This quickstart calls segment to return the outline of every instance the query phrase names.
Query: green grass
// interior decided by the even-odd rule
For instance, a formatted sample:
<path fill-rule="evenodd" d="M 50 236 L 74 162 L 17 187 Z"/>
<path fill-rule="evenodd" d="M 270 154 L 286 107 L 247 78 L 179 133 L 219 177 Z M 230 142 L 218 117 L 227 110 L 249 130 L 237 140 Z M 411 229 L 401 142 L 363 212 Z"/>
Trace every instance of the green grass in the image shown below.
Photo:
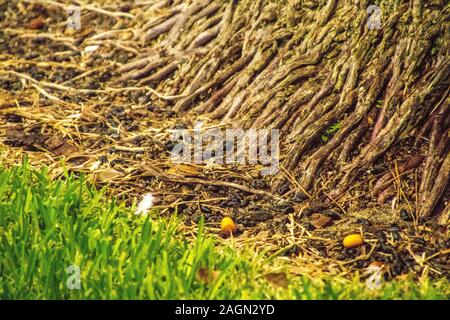
<path fill-rule="evenodd" d="M 309 279 L 305 276 L 288 275 L 288 287 L 275 287 L 264 279 L 263 274 L 284 266 L 280 259 L 267 257 L 251 248 L 238 252 L 228 244 L 208 234 L 200 224 L 196 237 L 183 235 L 179 218 L 160 218 L 156 212 L 151 212 L 147 217 L 133 216 L 133 209 L 107 196 L 104 190 L 97 190 L 86 183 L 83 179 L 66 174 L 64 178 L 53 181 L 49 179 L 46 167 L 36 172 L 26 164 L 9 169 L 0 169 L 0 299 L 273 299 L 445 299 L 449 297 L 449 282 L 445 280 L 416 282 L 412 280 L 386 283 L 381 290 L 371 291 L 356 277 L 351 280 L 340 278 Z M 67 284 L 73 284 L 74 271 L 67 268 L 72 265 L 79 266 L 81 276 L 81 289 L 69 289 Z M 200 269 L 214 271 L 216 275 L 213 280 L 204 282 L 197 277 Z"/>

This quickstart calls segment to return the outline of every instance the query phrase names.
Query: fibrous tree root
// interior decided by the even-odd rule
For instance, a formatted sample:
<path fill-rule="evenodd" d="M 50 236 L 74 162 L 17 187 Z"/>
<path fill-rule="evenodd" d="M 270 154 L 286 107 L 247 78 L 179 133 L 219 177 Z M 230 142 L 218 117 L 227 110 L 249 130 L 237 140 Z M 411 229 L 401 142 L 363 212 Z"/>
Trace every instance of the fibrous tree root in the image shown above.
<path fill-rule="evenodd" d="M 444 197 L 449 178 L 448 93 L 450 63 L 448 38 L 450 12 L 444 1 L 384 1 L 380 4 L 383 15 L 378 28 L 370 27 L 373 19 L 367 12 L 368 1 L 344 1 L 330 0 L 318 2 L 291 0 L 285 2 L 265 0 L 218 0 L 213 2 L 195 0 L 191 1 L 154 1 L 140 6 L 152 17 L 136 26 L 138 35 L 145 45 L 136 60 L 118 69 L 121 81 L 152 85 L 157 90 L 180 98 L 173 101 L 173 111 L 199 113 L 221 120 L 223 124 L 256 129 L 281 129 L 283 166 L 297 176 L 303 188 L 309 191 L 321 187 L 319 181 L 325 167 L 335 169 L 334 184 L 327 183 L 326 195 L 337 202 L 367 169 L 408 138 L 418 137 L 414 151 L 421 154 L 403 163 L 400 172 L 421 168 L 419 216 L 430 217 Z M 375 190 L 378 195 L 393 184 L 388 171 L 379 181 Z"/>

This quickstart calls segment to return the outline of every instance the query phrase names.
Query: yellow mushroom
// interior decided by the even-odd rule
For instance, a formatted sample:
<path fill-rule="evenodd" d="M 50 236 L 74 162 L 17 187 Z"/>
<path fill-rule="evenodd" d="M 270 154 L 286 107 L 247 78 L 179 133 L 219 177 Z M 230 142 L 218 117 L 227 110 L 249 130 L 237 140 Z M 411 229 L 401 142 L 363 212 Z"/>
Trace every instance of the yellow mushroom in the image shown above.
<path fill-rule="evenodd" d="M 224 217 L 221 222 L 221 231 L 224 233 L 228 234 L 231 232 L 233 235 L 236 231 L 236 226 L 233 220 L 229 217 Z"/>
<path fill-rule="evenodd" d="M 363 244 L 364 242 L 364 241 L 363 237 L 359 234 L 353 234 L 346 236 L 343 241 L 343 246 L 346 248 L 350 248 L 359 246 Z"/>

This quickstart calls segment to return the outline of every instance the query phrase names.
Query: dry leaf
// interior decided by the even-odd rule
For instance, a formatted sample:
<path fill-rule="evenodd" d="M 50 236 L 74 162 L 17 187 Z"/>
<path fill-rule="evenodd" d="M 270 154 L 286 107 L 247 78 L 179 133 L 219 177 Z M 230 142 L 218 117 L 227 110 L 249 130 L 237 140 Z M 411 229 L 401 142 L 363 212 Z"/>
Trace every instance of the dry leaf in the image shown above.
<path fill-rule="evenodd" d="M 14 126 L 12 127 L 7 127 L 6 132 L 6 141 L 12 143 L 16 146 L 29 147 L 36 145 L 42 145 L 45 138 L 43 135 L 37 133 L 27 134 L 21 126 Z"/>
<path fill-rule="evenodd" d="M 176 164 L 176 165 L 170 168 L 166 171 L 167 174 L 174 175 L 193 176 L 199 175 L 201 171 L 198 171 L 196 166 L 191 165 L 187 164 Z"/>
<path fill-rule="evenodd" d="M 124 174 L 114 169 L 110 168 L 108 169 L 103 169 L 99 170 L 95 173 L 96 179 L 97 181 L 101 182 L 105 182 L 122 176 Z"/>
<path fill-rule="evenodd" d="M 70 156 L 77 152 L 79 150 L 74 146 L 65 141 L 62 145 L 53 150 L 53 152 L 57 155 L 61 155 Z"/>
<path fill-rule="evenodd" d="M 272 273 L 268 273 L 264 275 L 264 277 L 267 281 L 276 286 L 285 288 L 286 286 L 287 288 L 288 282 L 287 276 L 285 273 L 281 272 L 274 272 Z"/>
<path fill-rule="evenodd" d="M 6 139 L 13 142 L 17 142 L 21 141 L 26 137 L 26 133 L 24 132 L 23 128 L 19 127 L 7 127 L 6 130 Z"/>
<path fill-rule="evenodd" d="M 312 223 L 316 229 L 320 229 L 325 228 L 331 225 L 333 221 L 332 218 L 321 214 L 315 214 L 313 217 Z"/>
<path fill-rule="evenodd" d="M 62 138 L 57 136 L 52 136 L 45 141 L 45 145 L 48 150 L 53 151 L 64 144 L 65 142 L 66 141 Z"/>

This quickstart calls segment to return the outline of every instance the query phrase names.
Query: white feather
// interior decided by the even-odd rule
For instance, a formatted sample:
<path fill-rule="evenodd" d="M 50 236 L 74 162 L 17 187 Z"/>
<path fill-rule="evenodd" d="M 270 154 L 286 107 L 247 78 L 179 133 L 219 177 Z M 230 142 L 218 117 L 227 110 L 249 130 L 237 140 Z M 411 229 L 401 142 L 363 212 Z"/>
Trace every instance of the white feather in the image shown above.
<path fill-rule="evenodd" d="M 154 196 L 150 193 L 146 193 L 148 194 L 144 194 L 143 198 L 139 204 L 138 203 L 138 207 L 134 213 L 136 215 L 146 215 L 149 209 L 153 206 L 154 202 Z"/>

